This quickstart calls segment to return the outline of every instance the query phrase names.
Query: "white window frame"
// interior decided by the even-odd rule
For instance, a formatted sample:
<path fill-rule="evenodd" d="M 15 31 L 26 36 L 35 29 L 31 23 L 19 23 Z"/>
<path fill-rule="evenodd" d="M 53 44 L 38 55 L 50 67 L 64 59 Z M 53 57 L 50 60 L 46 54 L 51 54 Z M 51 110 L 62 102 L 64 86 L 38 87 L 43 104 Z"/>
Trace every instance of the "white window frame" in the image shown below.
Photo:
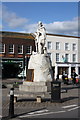
<path fill-rule="evenodd" d="M 66 52 L 68 49 L 69 51 L 69 43 L 65 43 L 65 48 Z M 66 47 L 67 44 L 68 46 Z"/>
<path fill-rule="evenodd" d="M 51 61 L 52 61 L 52 53 L 49 52 L 48 55 L 49 56 Z"/>
<path fill-rule="evenodd" d="M 30 52 L 28 53 L 27 52 L 26 50 L 26 54 L 27 54 L 31 54 L 32 50 L 32 46 L 27 46 L 26 49 L 27 51 L 27 47 L 30 47 Z"/>
<path fill-rule="evenodd" d="M 72 60 L 73 62 L 76 62 L 77 58 L 77 55 L 76 54 L 72 54 Z M 75 55 L 75 61 L 74 60 L 73 56 Z"/>
<path fill-rule="evenodd" d="M 60 61 L 60 54 L 59 53 L 56 53 L 56 62 L 59 62 Z M 57 56 L 57 55 L 59 55 Z M 57 60 L 57 59 L 59 59 Z M 57 57 L 58 57 L 58 58 Z"/>
<path fill-rule="evenodd" d="M 65 62 L 69 62 L 69 54 L 67 53 L 65 54 L 65 58 L 67 61 Z M 68 55 L 68 59 L 66 59 L 66 55 Z"/>
<path fill-rule="evenodd" d="M 23 45 L 21 45 L 22 49 L 21 50 L 22 52 L 19 53 L 18 51 L 18 54 L 23 54 L 23 49 Z M 19 47 L 19 46 L 18 45 L 18 47 Z"/>
<path fill-rule="evenodd" d="M 10 44 L 8 45 L 13 45 L 12 51 L 13 50 L 12 52 L 9 51 L 10 54 L 14 54 L 14 44 Z M 10 48 L 9 49 L 10 51 Z"/>
<path fill-rule="evenodd" d="M 73 51 L 77 50 L 77 44 L 75 43 L 72 44 L 72 49 Z M 73 44 L 74 45 L 76 45 L 74 50 Z"/>
<path fill-rule="evenodd" d="M 56 50 L 60 50 L 60 42 L 56 42 Z M 57 46 L 57 45 L 59 45 Z M 58 47 L 58 48 L 57 48 Z"/>
<path fill-rule="evenodd" d="M 52 49 L 52 42 L 50 41 L 48 41 L 47 45 L 48 49 Z M 49 45 L 50 45 L 50 46 L 49 47 Z"/>
<path fill-rule="evenodd" d="M 2 43 L 1 46 L 1 52 L 0 53 L 5 53 L 5 44 Z M 2 50 L 3 48 L 3 52 Z"/>

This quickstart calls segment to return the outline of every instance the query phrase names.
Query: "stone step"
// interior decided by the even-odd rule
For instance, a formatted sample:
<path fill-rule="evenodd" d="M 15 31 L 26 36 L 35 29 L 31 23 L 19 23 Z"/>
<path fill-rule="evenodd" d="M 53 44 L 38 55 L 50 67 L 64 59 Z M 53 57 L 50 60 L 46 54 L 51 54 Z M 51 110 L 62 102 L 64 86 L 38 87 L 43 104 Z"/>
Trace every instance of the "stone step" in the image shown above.
<path fill-rule="evenodd" d="M 42 91 L 38 92 L 33 92 L 35 91 L 32 92 L 28 91 L 30 92 L 24 91 L 20 90 L 22 91 L 18 90 L 15 90 L 14 92 L 14 96 L 16 96 L 22 98 L 36 98 L 37 96 L 41 96 L 43 98 L 50 98 L 51 96 L 51 92 L 40 92 Z"/>
<path fill-rule="evenodd" d="M 47 92 L 47 86 L 36 86 L 38 85 L 34 86 L 29 86 L 31 85 L 27 86 L 29 85 L 19 85 L 19 89 L 20 91 L 33 92 Z"/>
<path fill-rule="evenodd" d="M 40 86 L 45 86 L 46 84 L 46 82 L 31 82 L 25 81 L 24 80 L 23 85 L 33 86 L 37 86 L 35 85 Z"/>

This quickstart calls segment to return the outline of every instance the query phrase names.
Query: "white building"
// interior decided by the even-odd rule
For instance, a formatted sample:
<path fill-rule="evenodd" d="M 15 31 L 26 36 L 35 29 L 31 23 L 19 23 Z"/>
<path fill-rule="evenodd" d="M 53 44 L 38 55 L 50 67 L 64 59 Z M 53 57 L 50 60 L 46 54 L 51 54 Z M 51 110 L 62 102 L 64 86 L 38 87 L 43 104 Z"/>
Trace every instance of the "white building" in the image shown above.
<path fill-rule="evenodd" d="M 71 73 L 74 68 L 77 74 L 80 74 L 80 37 L 73 36 L 61 35 L 51 34 L 47 34 L 47 51 L 50 57 L 52 62 L 52 66 L 54 70 L 54 74 L 55 80 L 58 73 L 59 74 L 59 78 L 63 77 L 62 76 L 62 73 L 64 70 L 67 75 L 68 73 L 68 77 L 71 78 Z"/>

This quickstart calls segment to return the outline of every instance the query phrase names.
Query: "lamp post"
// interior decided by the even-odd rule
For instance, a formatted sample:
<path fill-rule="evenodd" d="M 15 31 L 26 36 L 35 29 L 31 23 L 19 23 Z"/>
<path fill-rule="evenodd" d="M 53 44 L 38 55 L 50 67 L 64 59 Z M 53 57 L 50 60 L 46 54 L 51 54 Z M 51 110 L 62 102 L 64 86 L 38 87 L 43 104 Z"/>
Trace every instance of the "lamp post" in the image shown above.
<path fill-rule="evenodd" d="M 24 54 L 23 59 L 23 82 L 24 80 L 25 75 L 24 77 L 24 72 L 26 69 L 25 70 L 26 66 L 26 56 Z"/>
<path fill-rule="evenodd" d="M 23 82 L 24 80 L 24 68 L 23 70 Z"/>
<path fill-rule="evenodd" d="M 23 57 L 23 82 L 24 80 L 24 76 L 25 64 L 25 54 Z"/>

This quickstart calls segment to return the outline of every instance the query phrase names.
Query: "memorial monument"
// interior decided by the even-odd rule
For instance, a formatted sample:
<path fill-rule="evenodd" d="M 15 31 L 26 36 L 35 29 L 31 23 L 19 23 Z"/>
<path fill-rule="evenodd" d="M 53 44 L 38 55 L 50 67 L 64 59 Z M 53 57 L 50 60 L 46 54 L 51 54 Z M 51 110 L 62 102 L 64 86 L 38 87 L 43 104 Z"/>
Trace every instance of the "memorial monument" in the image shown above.
<path fill-rule="evenodd" d="M 39 22 L 38 25 L 38 27 L 37 32 L 33 33 L 35 34 L 35 40 L 36 52 L 33 51 L 29 61 L 28 68 L 27 77 L 26 81 L 23 82 L 23 85 L 20 85 L 19 89 L 23 91 L 32 92 L 45 92 L 49 91 L 48 86 L 47 82 L 48 83 L 50 83 L 53 79 L 53 74 L 52 70 L 51 63 L 50 59 L 47 53 L 46 37 L 46 30 L 43 24 L 41 23 L 43 22 Z M 30 81 L 28 80 L 31 79 Z"/>

